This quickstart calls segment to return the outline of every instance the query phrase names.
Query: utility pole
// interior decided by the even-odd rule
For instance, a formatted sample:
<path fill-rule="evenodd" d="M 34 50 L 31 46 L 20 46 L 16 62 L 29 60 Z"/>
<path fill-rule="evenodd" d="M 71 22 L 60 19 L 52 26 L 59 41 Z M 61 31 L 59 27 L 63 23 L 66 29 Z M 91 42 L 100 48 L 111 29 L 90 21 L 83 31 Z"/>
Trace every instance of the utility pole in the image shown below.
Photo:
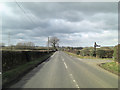
<path fill-rule="evenodd" d="M 100 45 L 97 45 L 95 41 L 94 46 L 94 52 L 93 56 L 97 57 L 96 56 L 96 47 L 100 47 Z"/>
<path fill-rule="evenodd" d="M 48 54 L 49 52 L 49 36 L 48 38 Z"/>

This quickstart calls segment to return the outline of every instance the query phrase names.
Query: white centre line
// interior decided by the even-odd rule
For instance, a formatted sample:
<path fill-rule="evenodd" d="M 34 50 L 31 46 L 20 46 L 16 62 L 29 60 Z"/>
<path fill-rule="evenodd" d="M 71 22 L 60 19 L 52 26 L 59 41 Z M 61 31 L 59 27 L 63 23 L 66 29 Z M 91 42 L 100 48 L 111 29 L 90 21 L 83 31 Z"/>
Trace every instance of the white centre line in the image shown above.
<path fill-rule="evenodd" d="M 74 79 L 73 82 L 76 82 Z"/>
<path fill-rule="evenodd" d="M 81 88 L 77 85 L 76 86 L 77 88 Z"/>
<path fill-rule="evenodd" d="M 75 84 L 76 88 L 80 88 L 75 79 L 74 79 L 72 74 L 69 74 L 71 79 L 72 79 L 73 83 Z M 62 60 L 64 63 L 66 70 L 68 68 L 63 58 Z"/>
<path fill-rule="evenodd" d="M 68 68 L 65 62 L 64 63 L 64 64 L 67 70 L 67 68 Z"/>
<path fill-rule="evenodd" d="M 72 74 L 69 74 L 71 79 L 72 79 L 76 87 L 76 88 L 80 88 L 75 79 L 74 79 Z"/>

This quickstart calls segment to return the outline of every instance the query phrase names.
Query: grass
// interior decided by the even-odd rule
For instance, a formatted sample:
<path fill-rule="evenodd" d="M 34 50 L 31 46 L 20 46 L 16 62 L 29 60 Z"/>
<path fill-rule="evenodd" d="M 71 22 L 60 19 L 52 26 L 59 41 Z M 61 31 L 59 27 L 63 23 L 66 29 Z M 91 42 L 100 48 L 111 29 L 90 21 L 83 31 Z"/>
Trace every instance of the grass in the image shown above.
<path fill-rule="evenodd" d="M 114 62 L 110 62 L 99 64 L 100 67 L 105 69 L 106 70 L 107 70 L 111 72 L 120 76 L 120 64 L 113 61 Z M 75 53 L 65 52 L 68 54 L 72 56 L 73 56 L 84 59 L 94 59 L 107 60 L 112 60 L 114 59 L 105 58 L 105 59 L 94 57 L 86 56 L 82 56 L 74 54 Z"/>
<path fill-rule="evenodd" d="M 66 53 L 72 56 L 73 56 L 83 59 L 94 59 L 107 60 L 113 60 L 113 58 L 101 58 L 89 56 L 83 56 L 79 55 L 69 52 L 64 51 L 66 52 Z"/>
<path fill-rule="evenodd" d="M 13 81 L 23 76 L 24 74 L 32 69 L 37 65 L 46 59 L 53 54 L 51 53 L 49 54 L 48 54 L 42 57 L 37 59 L 38 60 L 34 60 L 30 62 L 28 62 L 24 64 L 20 65 L 13 69 L 5 72 L 2 74 L 2 80 L 3 88 L 5 86 L 6 87 L 7 86 Z"/>
<path fill-rule="evenodd" d="M 101 67 L 111 72 L 120 76 L 120 64 L 115 62 L 107 62 L 109 63 L 105 63 L 98 65 Z"/>

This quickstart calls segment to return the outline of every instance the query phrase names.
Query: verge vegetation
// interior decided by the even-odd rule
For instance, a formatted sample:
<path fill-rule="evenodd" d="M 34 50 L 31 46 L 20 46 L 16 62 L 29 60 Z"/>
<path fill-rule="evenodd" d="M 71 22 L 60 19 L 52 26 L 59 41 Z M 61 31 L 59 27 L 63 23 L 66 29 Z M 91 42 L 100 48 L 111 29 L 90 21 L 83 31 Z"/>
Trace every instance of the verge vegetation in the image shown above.
<path fill-rule="evenodd" d="M 14 51 L 16 52 L 12 51 L 13 52 L 8 51 L 4 51 L 2 61 L 3 59 L 3 64 L 2 68 L 3 66 L 2 76 L 2 80 L 3 88 L 5 87 L 9 87 L 10 85 L 16 81 L 17 81 L 28 72 L 41 63 L 49 58 L 53 53 L 52 51 L 48 53 L 49 52 L 35 52 L 31 51 L 30 53 L 30 51 L 22 52 L 18 52 Z M 22 56 L 22 55 L 27 55 L 23 57 Z M 7 53 L 7 57 L 5 57 L 6 55 Z M 21 57 L 21 58 L 19 57 L 20 55 Z M 28 54 L 25 54 L 26 53 Z"/>
<path fill-rule="evenodd" d="M 94 49 L 91 47 L 84 48 L 80 50 L 71 50 L 69 49 L 65 50 L 66 53 L 70 55 L 75 56 L 79 58 L 86 59 L 93 59 L 108 60 L 113 60 L 113 62 L 111 62 L 103 63 L 99 64 L 99 66 L 109 71 L 118 75 L 120 75 L 120 44 L 118 45 L 117 45 L 114 47 L 105 47 L 97 48 L 96 53 L 96 57 L 93 56 Z"/>

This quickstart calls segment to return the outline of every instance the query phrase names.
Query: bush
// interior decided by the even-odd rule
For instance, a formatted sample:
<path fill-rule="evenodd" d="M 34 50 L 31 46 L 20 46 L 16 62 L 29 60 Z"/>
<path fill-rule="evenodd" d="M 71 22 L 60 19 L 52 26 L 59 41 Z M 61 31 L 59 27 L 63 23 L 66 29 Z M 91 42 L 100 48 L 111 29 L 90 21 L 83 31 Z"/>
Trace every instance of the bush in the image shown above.
<path fill-rule="evenodd" d="M 106 50 L 105 53 L 106 51 L 105 56 L 107 58 L 112 58 L 113 56 L 114 50 Z"/>
<path fill-rule="evenodd" d="M 96 56 L 100 58 L 112 58 L 113 56 L 113 51 L 114 53 L 113 48 L 114 47 L 100 47 L 102 48 L 97 48 L 96 51 Z M 80 51 L 76 50 L 69 50 L 69 52 L 79 55 L 84 56 L 89 56 L 93 57 L 94 55 L 94 48 L 92 47 L 86 47 L 81 50 Z"/>
<path fill-rule="evenodd" d="M 96 55 L 98 56 L 96 57 L 103 58 L 112 58 L 113 56 L 113 50 L 97 50 Z"/>
<path fill-rule="evenodd" d="M 76 54 L 79 55 L 80 53 L 80 51 L 76 51 Z"/>
<path fill-rule="evenodd" d="M 92 52 L 90 48 L 85 48 L 80 51 L 80 55 L 85 56 L 91 56 L 92 54 Z"/>
<path fill-rule="evenodd" d="M 120 44 L 114 47 L 114 55 L 113 53 L 114 59 L 115 61 L 120 63 Z"/>
<path fill-rule="evenodd" d="M 105 50 L 97 50 L 96 55 L 97 57 L 101 58 L 105 58 L 105 53 L 106 55 Z"/>

